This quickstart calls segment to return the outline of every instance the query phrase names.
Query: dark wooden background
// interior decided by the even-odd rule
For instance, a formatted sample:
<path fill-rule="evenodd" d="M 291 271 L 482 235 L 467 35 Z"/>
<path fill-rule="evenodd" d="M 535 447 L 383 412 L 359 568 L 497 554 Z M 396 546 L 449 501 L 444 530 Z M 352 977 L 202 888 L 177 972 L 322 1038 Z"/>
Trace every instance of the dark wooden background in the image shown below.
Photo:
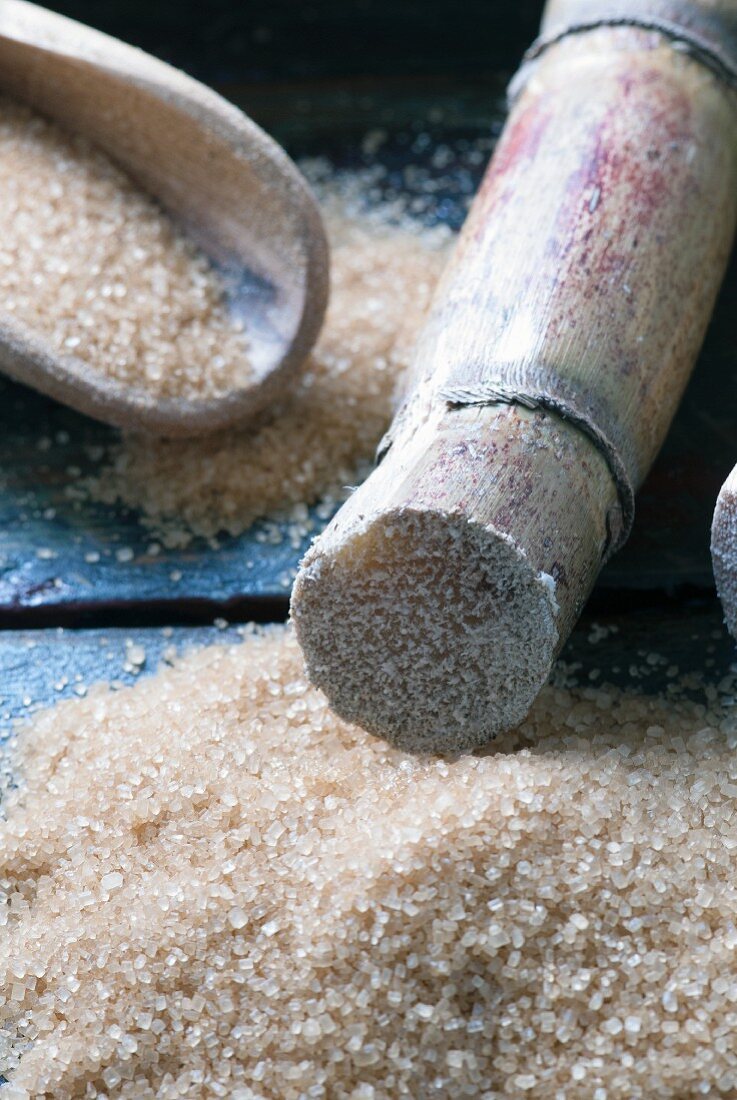
<path fill-rule="evenodd" d="M 280 579 L 302 552 L 257 541 L 254 530 L 213 550 L 203 542 L 153 557 L 146 552 L 151 539 L 134 513 L 74 498 L 77 479 L 100 464 L 116 433 L 18 385 L 0 379 L 0 716 L 3 722 L 102 677 L 135 675 L 125 668 L 126 639 L 143 639 L 148 655 L 145 670 L 152 669 L 163 646 L 220 637 L 211 621 L 283 620 L 288 595 Z M 70 0 L 49 6 L 141 46 L 209 82 L 244 107 L 294 154 L 328 154 L 342 164 L 360 164 L 362 134 L 379 124 L 392 135 L 383 152 L 397 179 L 419 131 L 453 146 L 498 130 L 503 118 L 503 87 L 537 28 L 539 3 L 502 0 L 358 0 L 354 2 L 275 0 L 256 2 L 168 0 Z M 718 488 L 737 457 L 737 268 L 733 263 L 694 378 L 658 463 L 639 497 L 635 529 L 630 543 L 605 569 L 584 620 L 564 655 L 586 674 L 595 668 L 620 681 L 651 651 L 662 655 L 643 679 L 652 689 L 666 684 L 666 668 L 696 669 L 711 679 L 725 671 L 734 657 L 714 595 L 708 548 L 711 513 Z M 440 196 L 434 216 L 457 225 L 462 221 L 468 181 Z M 593 619 L 618 627 L 607 639 L 592 647 L 587 641 Z M 131 547 L 133 560 L 119 562 L 115 550 Z M 171 625 L 174 639 L 161 633 Z"/>
<path fill-rule="evenodd" d="M 526 44 L 535 36 L 543 4 L 537 0 L 385 0 L 203 0 L 57 0 L 46 6 L 131 42 L 211 83 L 234 82 L 238 83 L 352 79 L 359 77 L 454 75 L 469 78 L 513 68 Z"/>

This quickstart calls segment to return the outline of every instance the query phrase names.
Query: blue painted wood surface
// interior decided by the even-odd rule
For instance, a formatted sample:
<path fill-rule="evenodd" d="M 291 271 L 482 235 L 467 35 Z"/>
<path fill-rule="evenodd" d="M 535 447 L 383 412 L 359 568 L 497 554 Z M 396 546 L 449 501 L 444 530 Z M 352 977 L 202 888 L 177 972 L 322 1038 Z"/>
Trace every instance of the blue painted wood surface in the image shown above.
<path fill-rule="evenodd" d="M 61 629 L 0 632 L 0 669 L 3 675 L 0 690 L 0 738 L 18 720 L 28 719 L 37 710 L 52 705 L 60 700 L 78 697 L 95 683 L 106 682 L 129 685 L 154 672 L 162 665 L 162 657 L 172 652 L 179 654 L 203 645 L 238 642 L 242 638 L 237 626 L 194 628 L 99 629 L 69 630 Z M 131 645 L 142 648 L 146 654 L 143 664 L 133 664 L 129 655 Z"/>
<path fill-rule="evenodd" d="M 559 669 L 568 671 L 580 683 L 609 681 L 632 690 L 656 693 L 666 690 L 677 674 L 695 673 L 709 683 L 717 683 L 736 665 L 737 649 L 723 627 L 719 607 L 714 599 L 657 601 L 647 606 L 640 601 L 615 612 L 591 610 L 582 618 L 563 652 Z M 166 651 L 182 652 L 205 645 L 240 642 L 243 628 L 222 625 L 192 628 L 70 629 L 0 631 L 0 736 L 15 720 L 28 718 L 35 710 L 82 693 L 86 687 L 101 681 L 131 684 L 157 670 Z M 130 644 L 142 647 L 146 655 L 145 664 L 133 668 L 128 653 Z"/>
<path fill-rule="evenodd" d="M 283 602 L 289 590 L 291 573 L 301 552 L 286 542 L 273 546 L 259 540 L 259 524 L 239 539 L 224 539 L 221 550 L 213 550 L 205 540 L 196 540 L 185 550 L 149 551 L 154 539 L 129 509 L 94 502 L 79 492 L 79 480 L 96 472 L 116 438 L 115 432 L 23 387 L 0 379 L 0 618 L 54 608 L 81 608 L 131 602 L 147 605 L 154 601 L 204 600 L 221 604 L 235 597 L 275 597 Z"/>

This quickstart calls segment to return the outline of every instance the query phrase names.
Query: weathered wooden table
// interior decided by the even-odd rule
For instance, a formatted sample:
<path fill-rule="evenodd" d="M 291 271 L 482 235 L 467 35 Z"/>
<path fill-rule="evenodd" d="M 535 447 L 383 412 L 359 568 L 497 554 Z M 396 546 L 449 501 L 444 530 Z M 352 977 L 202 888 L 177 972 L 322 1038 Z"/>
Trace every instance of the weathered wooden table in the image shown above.
<path fill-rule="evenodd" d="M 143 674 L 153 669 L 163 648 L 222 638 L 214 619 L 279 621 L 287 615 L 288 596 L 281 580 L 305 549 L 259 542 L 256 527 L 239 538 L 224 538 L 218 551 L 199 541 L 185 549 L 147 553 L 151 538 L 135 513 L 81 499 L 75 489 L 80 477 L 97 469 L 116 438 L 114 432 L 18 385 L 0 379 L 0 720 L 3 724 L 101 678 L 133 679 L 125 644 L 141 641 L 147 653 Z M 382 148 L 392 186 L 403 186 L 401 166 L 428 157 L 439 140 L 460 151 L 480 135 L 497 133 L 503 116 L 503 86 L 535 28 L 538 3 L 466 2 L 461 13 L 446 0 L 297 5 L 290 2 L 198 5 L 178 2 L 151 4 L 79 1 L 54 6 L 145 46 L 216 84 L 297 155 L 323 154 L 346 166 L 362 164 L 362 136 L 378 126 L 390 135 Z M 602 678 L 624 681 L 649 652 L 656 654 L 642 680 L 644 690 L 662 689 L 674 666 L 718 679 L 736 657 L 722 626 L 709 563 L 709 524 L 717 490 L 737 455 L 737 264 L 732 265 L 694 378 L 660 458 L 639 498 L 635 531 L 629 545 L 610 563 L 564 656 L 586 676 L 598 667 Z M 466 163 L 438 197 L 434 217 L 459 225 L 475 176 Z M 593 621 L 617 627 L 596 645 L 589 642 Z"/>

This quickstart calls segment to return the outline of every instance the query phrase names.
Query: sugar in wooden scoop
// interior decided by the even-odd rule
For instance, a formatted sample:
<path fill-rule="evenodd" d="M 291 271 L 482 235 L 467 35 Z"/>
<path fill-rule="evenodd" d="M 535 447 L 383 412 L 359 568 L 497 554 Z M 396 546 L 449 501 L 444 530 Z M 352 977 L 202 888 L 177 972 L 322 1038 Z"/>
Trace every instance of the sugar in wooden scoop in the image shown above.
<path fill-rule="evenodd" d="M 12 100 L 0 96 L 0 311 L 44 338 L 58 355 L 75 357 L 96 372 L 125 385 L 144 389 L 156 397 L 215 398 L 252 381 L 246 332 L 227 312 L 224 283 L 207 259 L 159 207 L 99 150 Z"/>
<path fill-rule="evenodd" d="M 0 1068 L 12 1078 L 2 1098 L 227 1098 L 231 1100 L 370 1100 L 531 1097 L 541 1100 L 609 1100 L 733 1096 L 737 1093 L 736 1013 L 737 993 L 737 739 L 728 709 L 649 699 L 612 688 L 545 688 L 514 741 L 500 741 L 493 753 L 450 761 L 408 757 L 337 719 L 308 682 L 292 633 L 279 626 L 232 647 L 203 649 L 176 666 L 115 694 L 101 688 L 37 717 L 19 735 L 0 830 Z"/>

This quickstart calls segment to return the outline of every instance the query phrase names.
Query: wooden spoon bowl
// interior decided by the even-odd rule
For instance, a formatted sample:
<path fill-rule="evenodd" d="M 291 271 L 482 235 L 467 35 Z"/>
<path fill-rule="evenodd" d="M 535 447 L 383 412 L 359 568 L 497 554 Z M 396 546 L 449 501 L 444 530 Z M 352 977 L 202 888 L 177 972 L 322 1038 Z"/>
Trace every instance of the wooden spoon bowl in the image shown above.
<path fill-rule="evenodd" d="M 252 419 L 287 391 L 317 337 L 326 306 L 328 285 L 328 248 L 319 212 L 304 179 L 282 149 L 236 107 L 185 74 L 131 46 L 23 0 L 2 0 L 0 7 L 0 89 L 94 142 L 168 212 L 223 275 L 228 306 L 247 331 L 252 381 L 219 398 L 156 397 L 148 390 L 119 383 L 72 355 L 60 355 L 46 339 L 0 307 L 0 371 L 100 420 L 124 427 L 149 430 L 166 435 L 195 435 Z"/>

